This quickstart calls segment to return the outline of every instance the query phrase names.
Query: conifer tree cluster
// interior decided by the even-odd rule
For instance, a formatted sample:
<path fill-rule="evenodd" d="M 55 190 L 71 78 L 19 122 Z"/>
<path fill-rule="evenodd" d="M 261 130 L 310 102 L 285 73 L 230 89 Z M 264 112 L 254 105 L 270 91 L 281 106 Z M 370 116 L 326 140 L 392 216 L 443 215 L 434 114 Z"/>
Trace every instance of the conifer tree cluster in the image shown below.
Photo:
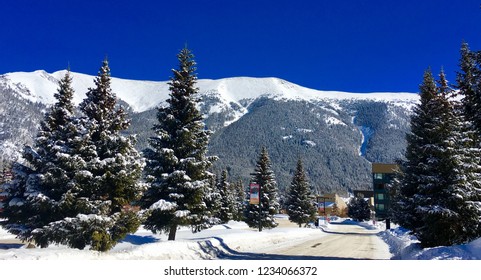
<path fill-rule="evenodd" d="M 315 220 L 315 218 L 317 211 L 316 207 L 312 204 L 310 187 L 304 169 L 301 159 L 298 159 L 297 165 L 295 173 L 293 177 L 292 182 L 288 191 L 286 205 L 287 203 L 287 212 L 290 221 L 296 223 L 301 227 L 302 224 L 306 224 Z"/>
<path fill-rule="evenodd" d="M 223 169 L 215 184 L 215 190 L 211 192 L 211 199 L 207 202 L 212 206 L 208 206 L 214 211 L 214 217 L 218 219 L 218 223 L 226 223 L 231 220 L 238 221 L 244 221 L 245 195 L 242 183 L 241 181 L 234 183 L 230 182 L 228 176 L 228 171 Z"/>
<path fill-rule="evenodd" d="M 393 200 L 391 213 L 393 220 L 411 231 L 425 247 L 446 246 L 465 243 L 481 236 L 480 220 L 481 216 L 481 197 L 480 132 L 477 123 L 480 118 L 481 92 L 480 55 L 469 51 L 467 44 L 463 44 L 461 51 L 460 71 L 458 75 L 458 92 L 450 87 L 442 70 L 437 83 L 429 69 L 425 72 L 423 82 L 420 87 L 420 104 L 415 108 L 411 121 L 411 131 L 407 136 L 406 160 L 400 163 L 401 170 L 395 179 L 391 189 Z"/>
<path fill-rule="evenodd" d="M 141 195 L 142 187 L 139 181 L 143 166 L 143 161 L 134 147 L 135 138 L 122 136 L 121 132 L 127 128 L 129 123 L 123 110 L 117 106 L 115 96 L 110 87 L 110 70 L 105 59 L 98 75 L 94 81 L 96 86 L 87 92 L 87 97 L 80 106 L 82 117 L 74 117 L 72 78 L 69 70 L 59 84 L 59 88 L 55 96 L 57 102 L 45 115 L 44 119 L 41 123 L 34 147 L 25 147 L 23 155 L 27 164 L 15 163 L 12 182 L 6 185 L 7 196 L 2 223 L 7 230 L 25 241 L 32 241 L 44 248 L 53 243 L 64 244 L 74 248 L 82 249 L 87 246 L 94 250 L 106 251 L 111 248 L 128 233 L 135 231 L 140 224 L 139 216 L 128 206 Z"/>
<path fill-rule="evenodd" d="M 275 220 L 274 215 L 278 213 L 280 204 L 278 195 L 277 184 L 274 173 L 271 166 L 271 162 L 266 148 L 263 147 L 256 165 L 254 172 L 252 175 L 251 182 L 259 185 L 260 193 L 260 204 L 248 204 L 246 211 L 246 222 L 250 227 L 262 229 L 263 228 L 275 228 L 278 224 Z"/>

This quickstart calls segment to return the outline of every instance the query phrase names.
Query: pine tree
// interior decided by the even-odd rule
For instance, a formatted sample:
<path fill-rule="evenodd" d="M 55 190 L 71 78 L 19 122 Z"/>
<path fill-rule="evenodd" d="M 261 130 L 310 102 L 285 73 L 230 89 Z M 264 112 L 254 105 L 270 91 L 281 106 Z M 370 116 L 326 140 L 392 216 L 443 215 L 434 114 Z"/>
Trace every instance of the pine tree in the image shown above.
<path fill-rule="evenodd" d="M 129 121 L 123 109 L 116 104 L 116 97 L 110 88 L 111 81 L 108 61 L 104 60 L 97 77 L 94 79 L 95 87 L 88 90 L 86 99 L 80 104 L 80 109 L 85 116 L 77 124 L 82 132 L 81 136 L 76 138 L 75 148 L 79 155 L 73 184 L 71 188 L 64 196 L 65 203 L 71 213 L 69 217 L 56 221 L 43 229 L 43 235 L 57 243 L 80 249 L 89 246 L 91 250 L 107 251 L 128 234 L 134 232 L 140 224 L 140 220 L 137 214 L 131 207 L 131 203 L 140 197 L 143 187 L 140 181 L 143 165 L 140 155 L 134 148 L 135 140 L 134 136 L 123 136 L 121 132 L 129 126 Z"/>
<path fill-rule="evenodd" d="M 362 197 L 357 197 L 359 196 L 351 198 L 351 199 L 348 205 L 348 216 L 354 220 L 357 221 L 365 221 L 370 219 L 371 217 L 371 211 L 368 202 Z"/>
<path fill-rule="evenodd" d="M 458 243 L 463 243 L 477 238 L 481 236 L 481 139 L 481 115 L 479 110 L 481 109 L 481 91 L 478 86 L 481 86 L 481 57 L 479 53 L 474 53 L 469 50 L 467 43 L 463 43 L 461 49 L 461 55 L 460 64 L 461 72 L 458 73 L 457 80 L 457 85 L 458 91 L 452 91 L 455 96 L 453 100 L 456 115 L 460 124 L 459 128 L 455 131 L 458 144 L 458 150 L 456 156 L 458 175 L 455 182 L 457 186 L 456 202 L 461 205 L 459 212 Z M 463 205 L 459 201 L 462 196 Z M 462 96 L 462 98 L 455 98 L 457 96 Z"/>
<path fill-rule="evenodd" d="M 204 201 L 206 208 L 205 216 L 208 217 L 204 227 L 209 227 L 212 225 L 220 224 L 221 220 L 219 217 L 221 210 L 222 202 L 222 198 L 218 188 L 217 176 L 213 173 L 209 178 L 208 182 L 205 186 L 204 191 Z"/>
<path fill-rule="evenodd" d="M 310 187 L 308 183 L 301 159 L 299 159 L 297 163 L 296 171 L 293 177 L 290 187 L 288 191 L 287 200 L 287 212 L 289 216 L 289 221 L 296 223 L 301 227 L 303 223 L 307 225 L 307 223 L 315 220 L 316 208 L 313 204 L 310 197 L 311 196 Z"/>
<path fill-rule="evenodd" d="M 244 219 L 245 214 L 246 198 L 246 193 L 245 189 L 241 180 L 238 180 L 237 182 L 233 184 L 233 188 L 232 192 L 236 195 L 235 196 L 233 215 L 233 220 L 238 221 L 243 221 Z"/>
<path fill-rule="evenodd" d="M 262 229 L 263 228 L 275 228 L 278 224 L 275 220 L 274 215 L 278 213 L 279 207 L 279 202 L 277 184 L 274 173 L 271 166 L 271 162 L 266 148 L 263 147 L 256 165 L 255 171 L 252 174 L 251 182 L 259 184 L 260 194 L 260 204 L 248 204 L 246 222 L 250 227 Z"/>
<path fill-rule="evenodd" d="M 402 226 L 413 231 L 422 226 L 421 218 L 416 209 L 419 203 L 418 199 L 419 185 L 431 186 L 433 182 L 428 181 L 437 179 L 437 170 L 432 170 L 438 163 L 439 159 L 435 158 L 435 151 L 439 148 L 438 144 L 444 140 L 439 138 L 438 131 L 434 130 L 439 127 L 439 122 L 436 113 L 436 105 L 437 88 L 433 77 L 430 71 L 425 71 L 423 83 L 420 87 L 420 104 L 414 108 L 411 120 L 411 132 L 407 135 L 406 162 L 401 163 L 402 176 L 398 181 L 394 180 L 393 184 L 397 189 L 393 204 L 395 211 L 393 219 Z"/>
<path fill-rule="evenodd" d="M 439 185 L 439 170 L 435 169 L 441 159 L 435 155 L 440 151 L 439 144 L 443 142 L 446 138 L 438 138 L 442 135 L 437 135 L 439 126 L 439 121 L 436 114 L 439 105 L 437 102 L 437 88 L 433 77 L 430 71 L 425 71 L 423 83 L 420 87 L 420 93 L 421 103 L 414 109 L 414 113 L 411 119 L 411 133 L 407 135 L 408 146 L 406 152 L 406 163 L 402 165 L 402 176 L 399 189 L 395 198 L 400 200 L 395 201 L 396 205 L 392 208 L 397 210 L 395 221 L 399 221 L 400 225 L 413 231 L 413 233 L 419 235 L 419 230 L 423 225 L 423 218 L 418 209 L 428 209 L 426 193 L 429 189 Z M 422 193 L 421 189 L 427 190 Z"/>
<path fill-rule="evenodd" d="M 406 155 L 406 162 L 400 165 L 402 173 L 394 180 L 392 214 L 396 222 L 412 231 L 424 247 L 445 246 L 462 243 L 472 239 L 478 229 L 479 217 L 470 196 L 474 189 L 467 178 L 475 179 L 476 175 L 468 168 L 469 162 L 473 157 L 468 148 L 470 142 L 469 137 L 465 137 L 461 118 L 456 114 L 455 105 L 447 99 L 454 94 L 449 87 L 443 72 L 441 72 L 439 81 L 437 86 L 431 73 L 427 71 L 420 89 L 421 97 L 421 104 L 416 108 L 411 121 L 411 133 L 407 136 L 408 144 Z"/>
<path fill-rule="evenodd" d="M 32 179 L 36 177 L 36 172 L 29 167 L 16 161 L 12 166 L 13 180 L 2 185 L 4 198 L 3 202 L 3 211 L 0 212 L 0 217 L 4 220 L 0 220 L 0 224 L 10 233 L 16 235 L 16 237 L 23 241 L 33 241 L 32 232 L 38 225 L 37 219 L 34 218 L 37 212 L 29 200 L 29 195 L 32 183 L 37 183 Z"/>
<path fill-rule="evenodd" d="M 222 223 L 226 223 L 233 219 L 234 206 L 235 206 L 233 194 L 231 185 L 228 181 L 227 175 L 227 170 L 223 170 L 219 181 L 217 184 L 218 193 L 220 194 L 220 203 L 221 201 L 220 210 L 218 216 Z"/>
<path fill-rule="evenodd" d="M 44 116 L 44 120 L 40 123 L 40 127 L 33 147 L 25 147 L 23 155 L 26 161 L 26 165 L 15 163 L 13 170 L 14 180 L 7 187 L 8 198 L 7 209 L 3 214 L 6 219 L 3 224 L 11 233 L 16 234 L 20 239 L 34 242 L 44 248 L 54 241 L 44 234 L 44 229 L 50 223 L 65 218 L 69 213 L 64 196 L 72 187 L 72 182 L 76 168 L 77 159 L 75 155 L 74 143 L 78 135 L 78 130 L 74 120 L 73 90 L 71 85 L 72 81 L 69 70 L 65 75 L 59 82 L 59 89 L 54 95 L 57 101 Z"/>
<path fill-rule="evenodd" d="M 205 201 L 208 194 L 206 189 L 209 185 L 210 179 L 213 175 L 207 171 L 216 157 L 206 157 L 210 131 L 204 130 L 203 118 L 197 107 L 199 100 L 197 96 L 198 90 L 195 85 L 197 80 L 194 57 L 190 50 L 183 48 L 178 55 L 179 65 L 178 70 L 172 70 L 174 75 L 169 82 L 170 97 L 167 101 L 168 107 L 159 107 L 157 115 L 158 122 L 153 129 L 156 135 L 148 140 L 151 148 L 146 149 L 144 153 L 147 160 L 146 172 L 148 181 L 150 185 L 140 203 L 144 209 L 148 209 L 144 224 L 146 228 L 154 232 L 169 232 L 169 240 L 175 240 L 177 226 L 191 226 L 193 233 L 212 226 L 210 220 L 213 214 L 207 207 Z"/>
<path fill-rule="evenodd" d="M 432 86 L 430 81 L 427 90 L 435 92 L 427 112 L 429 116 L 425 124 L 425 137 L 433 137 L 421 146 L 427 160 L 420 163 L 426 173 L 420 179 L 416 196 L 416 212 L 423 224 L 415 229 L 415 234 L 423 246 L 428 247 L 455 244 L 458 233 L 456 226 L 459 221 L 458 204 L 463 201 L 454 202 L 458 199 L 455 194 L 457 190 L 455 183 L 457 173 L 455 157 L 457 145 L 454 133 L 459 125 L 455 117 L 452 105 L 448 100 L 450 91 L 443 72 L 441 72 L 439 86 Z"/>

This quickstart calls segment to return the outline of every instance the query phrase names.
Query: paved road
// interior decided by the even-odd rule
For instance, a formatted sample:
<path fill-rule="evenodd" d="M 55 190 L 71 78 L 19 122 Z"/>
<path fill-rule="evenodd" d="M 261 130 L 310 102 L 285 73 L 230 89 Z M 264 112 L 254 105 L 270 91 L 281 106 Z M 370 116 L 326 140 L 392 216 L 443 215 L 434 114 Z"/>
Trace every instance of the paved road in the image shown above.
<path fill-rule="evenodd" d="M 329 228 L 325 230 L 327 234 L 315 239 L 302 241 L 301 243 L 281 245 L 274 249 L 270 248 L 257 253 L 292 256 L 306 256 L 321 257 L 325 259 L 390 259 L 391 255 L 388 246 L 377 236 L 378 230 L 368 229 L 355 224 L 344 223 L 342 224 L 331 224 Z"/>

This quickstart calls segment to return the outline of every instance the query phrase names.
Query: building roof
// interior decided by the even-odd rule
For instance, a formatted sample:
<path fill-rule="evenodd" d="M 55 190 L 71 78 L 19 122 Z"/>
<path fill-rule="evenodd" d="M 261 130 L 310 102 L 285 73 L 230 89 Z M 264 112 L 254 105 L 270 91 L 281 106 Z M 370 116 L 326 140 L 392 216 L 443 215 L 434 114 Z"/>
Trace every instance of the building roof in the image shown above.
<path fill-rule="evenodd" d="M 372 163 L 372 173 L 395 173 L 399 168 L 397 164 L 376 163 Z"/>

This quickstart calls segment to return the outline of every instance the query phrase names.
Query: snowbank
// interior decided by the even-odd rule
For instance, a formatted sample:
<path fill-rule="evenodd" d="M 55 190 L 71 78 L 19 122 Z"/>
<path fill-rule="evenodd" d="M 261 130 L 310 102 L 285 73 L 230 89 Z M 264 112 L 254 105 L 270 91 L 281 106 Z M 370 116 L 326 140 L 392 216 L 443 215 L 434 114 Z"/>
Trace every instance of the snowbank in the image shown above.
<path fill-rule="evenodd" d="M 388 244 L 390 251 L 393 255 L 392 259 L 405 260 L 481 260 L 481 238 L 464 245 L 444 246 L 423 249 L 420 245 L 420 242 L 413 236 L 409 234 L 409 231 L 400 227 L 395 227 L 392 229 L 383 231 L 379 233 L 379 236 Z"/>

